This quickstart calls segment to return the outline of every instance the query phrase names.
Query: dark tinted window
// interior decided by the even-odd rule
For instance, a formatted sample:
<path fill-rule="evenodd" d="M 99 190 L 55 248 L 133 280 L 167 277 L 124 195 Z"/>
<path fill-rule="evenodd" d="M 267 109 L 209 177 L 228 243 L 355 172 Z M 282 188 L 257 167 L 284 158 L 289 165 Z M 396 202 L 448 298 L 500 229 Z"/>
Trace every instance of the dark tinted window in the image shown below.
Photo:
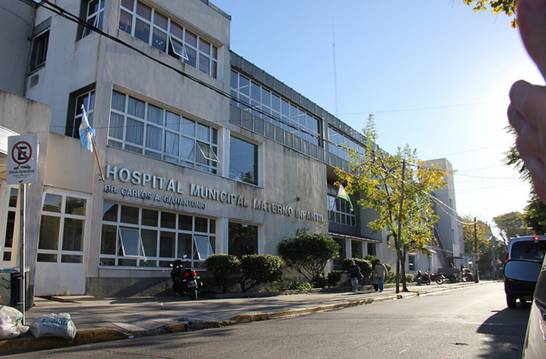
<path fill-rule="evenodd" d="M 256 226 L 237 223 L 229 223 L 229 243 L 228 248 L 229 254 L 241 257 L 244 255 L 255 254 L 258 252 L 258 227 Z"/>
<path fill-rule="evenodd" d="M 45 64 L 47 55 L 48 44 L 49 34 L 49 30 L 37 36 L 33 39 L 31 59 L 30 62 L 30 67 L 31 71 L 36 69 L 40 67 Z"/>
<path fill-rule="evenodd" d="M 257 161 L 258 153 L 256 145 L 250 143 L 235 137 L 231 137 L 230 148 L 230 177 L 241 181 L 254 184 L 258 184 L 258 176 L 257 172 L 258 166 Z"/>
<path fill-rule="evenodd" d="M 542 240 L 538 241 L 527 241 L 517 242 L 512 245 L 511 254 L 511 259 L 518 260 L 530 260 L 542 262 L 544 255 L 546 251 L 546 241 Z"/>

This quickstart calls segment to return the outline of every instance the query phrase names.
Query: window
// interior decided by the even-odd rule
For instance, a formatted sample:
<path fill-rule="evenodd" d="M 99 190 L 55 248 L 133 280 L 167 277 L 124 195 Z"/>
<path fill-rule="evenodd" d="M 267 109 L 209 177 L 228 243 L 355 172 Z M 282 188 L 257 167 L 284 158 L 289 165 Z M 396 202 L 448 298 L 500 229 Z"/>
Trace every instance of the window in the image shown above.
<path fill-rule="evenodd" d="M 87 199 L 67 194 L 45 193 L 43 202 L 38 250 L 38 262 L 53 262 L 76 263 L 82 263 L 86 215 L 86 211 Z"/>
<path fill-rule="evenodd" d="M 408 254 L 408 270 L 411 271 L 415 271 L 416 269 L 416 258 L 415 254 Z"/>
<path fill-rule="evenodd" d="M 11 257 L 13 242 L 15 234 L 14 232 L 15 228 L 15 220 L 17 215 L 17 211 L 18 189 L 13 187 L 9 189 L 9 195 L 7 211 L 6 231 L 5 233 L 4 244 L 2 250 L 2 261 L 10 261 Z"/>
<path fill-rule="evenodd" d="M 122 0 L 120 10 L 120 14 L 119 29 L 145 42 L 161 51 L 180 59 L 191 66 L 212 77 L 217 79 L 218 65 L 218 48 L 203 38 L 182 26 L 170 18 L 151 8 L 139 1 L 131 0 Z"/>
<path fill-rule="evenodd" d="M 172 112 L 117 91 L 113 91 L 108 138 L 108 144 L 113 147 L 120 148 L 173 163 L 192 167 L 212 173 L 216 173 L 218 160 L 217 133 L 216 129 L 191 120 Z"/>
<path fill-rule="evenodd" d="M 258 183 L 258 149 L 256 145 L 232 136 L 230 140 L 230 177 L 237 180 L 257 185 Z"/>
<path fill-rule="evenodd" d="M 104 266 L 156 267 L 168 267 L 173 260 L 180 259 L 185 255 L 187 259 L 201 262 L 214 253 L 215 243 L 215 220 L 204 217 L 197 217 L 169 212 L 123 205 L 106 201 L 103 205 L 103 214 L 100 259 L 100 264 Z"/>
<path fill-rule="evenodd" d="M 251 225 L 229 222 L 229 240 L 228 251 L 230 255 L 234 255 L 240 257 L 244 255 L 254 254 L 258 254 L 258 227 L 254 225 Z"/>
<path fill-rule="evenodd" d="M 35 36 L 32 41 L 32 48 L 30 64 L 30 70 L 33 71 L 45 65 L 47 54 L 49 35 L 49 29 Z"/>
<path fill-rule="evenodd" d="M 350 158 L 347 150 L 342 146 L 347 146 L 348 148 L 355 149 L 360 155 L 364 155 L 364 150 L 363 146 L 357 143 L 340 132 L 332 127 L 328 127 L 328 142 L 329 140 L 328 148 L 329 152 L 343 159 L 348 161 Z"/>
<path fill-rule="evenodd" d="M 360 241 L 356 241 L 352 240 L 351 243 L 352 257 L 355 258 L 362 258 L 362 242 Z"/>
<path fill-rule="evenodd" d="M 352 226 L 356 226 L 356 217 L 355 213 L 351 211 L 348 203 L 344 200 L 335 196 L 337 195 L 329 194 L 327 196 L 327 205 L 328 211 L 329 221 L 332 222 L 344 225 Z"/>
<path fill-rule="evenodd" d="M 104 14 L 105 0 L 87 0 L 82 3 L 84 7 L 86 23 L 96 27 L 102 29 L 103 22 L 104 18 Z M 86 27 L 85 26 L 82 30 L 80 38 L 82 38 L 88 35 L 93 31 Z"/>
<path fill-rule="evenodd" d="M 262 118 L 266 121 L 274 125 L 282 128 L 307 142 L 314 144 L 318 146 L 320 142 L 320 129 L 318 119 L 310 115 L 294 104 L 282 98 L 264 86 L 256 82 L 249 79 L 235 70 L 231 70 L 231 95 L 237 98 L 243 103 L 250 105 L 251 108 L 243 105 L 241 107 L 245 110 L 249 110 L 257 117 Z"/>
<path fill-rule="evenodd" d="M 368 255 L 375 256 L 377 255 L 376 250 L 376 244 L 374 243 L 368 243 L 367 245 Z"/>
<path fill-rule="evenodd" d="M 95 91 L 93 90 L 93 86 L 89 86 L 86 88 L 78 91 L 71 94 L 69 101 L 69 115 L 66 128 L 66 135 L 72 137 L 79 139 L 79 129 L 83 116 L 82 105 L 85 109 L 88 117 L 89 124 L 93 126 L 93 119 L 95 95 Z"/>

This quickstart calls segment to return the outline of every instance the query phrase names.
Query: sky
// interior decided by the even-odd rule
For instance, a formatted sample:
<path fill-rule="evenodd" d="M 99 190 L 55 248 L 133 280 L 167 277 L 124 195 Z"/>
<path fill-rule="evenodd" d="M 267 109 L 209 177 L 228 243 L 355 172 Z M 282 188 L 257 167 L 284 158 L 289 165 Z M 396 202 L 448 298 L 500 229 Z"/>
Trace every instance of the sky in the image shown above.
<path fill-rule="evenodd" d="M 374 0 L 283 0 L 269 1 L 235 0 L 213 0 L 214 4 L 232 16 L 231 27 L 231 49 L 277 78 L 358 130 L 364 127 L 369 113 L 373 113 L 379 137 L 378 144 L 390 153 L 407 144 L 416 149 L 420 159 L 447 158 L 456 170 L 455 177 L 456 204 L 458 213 L 490 221 L 495 216 L 512 211 L 520 211 L 525 207 L 530 186 L 520 179 L 516 171 L 503 164 L 504 154 L 513 142 L 513 136 L 506 133 L 507 120 L 508 92 L 512 83 L 521 78 L 537 84 L 544 84 L 543 79 L 526 53 L 517 31 L 510 26 L 510 19 L 503 14 L 494 15 L 490 12 L 474 12 L 460 0 Z M 335 93 L 334 72 L 337 78 L 337 105 Z M 333 45 L 335 39 L 335 68 Z"/>

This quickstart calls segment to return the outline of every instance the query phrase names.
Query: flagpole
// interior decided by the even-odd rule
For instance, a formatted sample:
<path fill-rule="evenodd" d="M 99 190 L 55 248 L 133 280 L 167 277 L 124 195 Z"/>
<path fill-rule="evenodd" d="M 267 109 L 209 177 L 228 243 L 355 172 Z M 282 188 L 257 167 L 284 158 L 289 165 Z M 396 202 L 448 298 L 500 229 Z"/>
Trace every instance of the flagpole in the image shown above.
<path fill-rule="evenodd" d="M 105 179 L 102 166 L 100 162 L 100 160 L 98 154 L 94 137 L 91 137 L 91 139 L 93 150 L 97 163 L 99 170 L 100 176 L 102 181 L 105 182 Z"/>

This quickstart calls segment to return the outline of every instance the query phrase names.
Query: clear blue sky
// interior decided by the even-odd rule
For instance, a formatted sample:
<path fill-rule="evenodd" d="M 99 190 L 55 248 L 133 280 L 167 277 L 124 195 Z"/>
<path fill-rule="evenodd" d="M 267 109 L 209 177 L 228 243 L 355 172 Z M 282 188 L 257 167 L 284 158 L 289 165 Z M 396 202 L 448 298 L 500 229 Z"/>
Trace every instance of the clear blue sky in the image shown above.
<path fill-rule="evenodd" d="M 503 155 L 514 139 L 505 132 L 509 87 L 516 79 L 523 78 L 539 84 L 543 81 L 522 47 L 517 31 L 511 28 L 509 17 L 484 12 L 475 13 L 460 0 L 383 1 L 361 0 L 327 1 L 320 0 L 235 1 L 213 0 L 215 4 L 232 16 L 230 48 L 331 112 L 335 113 L 332 41 L 335 33 L 338 88 L 338 113 L 340 118 L 356 129 L 362 129 L 370 112 L 374 113 L 381 146 L 391 152 L 407 143 L 417 149 L 421 159 L 447 157 L 458 172 L 455 177 L 458 213 L 489 220 L 496 215 L 515 210 L 522 210 L 526 203 L 529 187 L 519 179 L 516 171 L 502 165 Z"/>

